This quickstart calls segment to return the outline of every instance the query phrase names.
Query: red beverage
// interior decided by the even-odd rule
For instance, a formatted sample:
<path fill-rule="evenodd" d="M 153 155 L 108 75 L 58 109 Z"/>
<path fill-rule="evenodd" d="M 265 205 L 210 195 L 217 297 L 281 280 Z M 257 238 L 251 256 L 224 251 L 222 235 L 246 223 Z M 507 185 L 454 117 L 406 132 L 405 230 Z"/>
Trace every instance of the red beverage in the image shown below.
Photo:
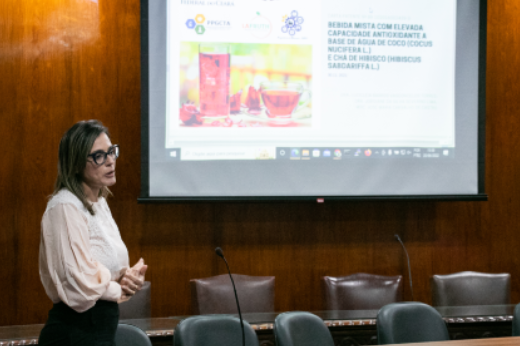
<path fill-rule="evenodd" d="M 268 111 L 268 117 L 291 117 L 294 110 L 297 106 L 300 98 L 300 94 L 298 91 L 290 90 L 262 90 L 261 94 L 264 104 Z"/>
<path fill-rule="evenodd" d="M 230 53 L 203 53 L 199 53 L 200 93 L 200 111 L 202 116 L 228 116 L 230 111 L 230 101 L 229 97 L 230 85 Z"/>

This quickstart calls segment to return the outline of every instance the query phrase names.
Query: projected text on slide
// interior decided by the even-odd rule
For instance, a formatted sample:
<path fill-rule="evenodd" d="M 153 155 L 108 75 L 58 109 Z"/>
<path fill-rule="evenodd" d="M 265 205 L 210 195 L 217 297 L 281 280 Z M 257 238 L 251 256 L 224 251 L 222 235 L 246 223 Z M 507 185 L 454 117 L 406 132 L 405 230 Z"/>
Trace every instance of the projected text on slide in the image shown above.
<path fill-rule="evenodd" d="M 165 147 L 178 150 L 180 160 L 233 160 L 280 159 L 281 150 L 312 147 L 317 150 L 338 148 L 342 154 L 356 153 L 349 148 L 366 147 L 382 156 L 383 148 L 397 148 L 399 155 L 404 148 L 455 148 L 455 62 L 456 2 L 449 0 L 430 1 L 400 0 L 389 1 L 375 0 L 276 1 L 276 7 L 273 2 L 241 0 L 229 1 L 189 1 L 169 2 L 168 14 L 167 103 Z M 405 150 L 406 155 L 413 155 L 413 150 Z"/>

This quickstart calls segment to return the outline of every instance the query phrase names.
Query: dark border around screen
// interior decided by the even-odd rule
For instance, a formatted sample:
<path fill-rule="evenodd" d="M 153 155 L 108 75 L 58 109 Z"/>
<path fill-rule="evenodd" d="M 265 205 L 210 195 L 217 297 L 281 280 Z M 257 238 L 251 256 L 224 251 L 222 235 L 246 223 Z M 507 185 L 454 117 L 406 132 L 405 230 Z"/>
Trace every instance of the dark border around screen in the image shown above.
<path fill-rule="evenodd" d="M 148 0 L 141 0 L 140 5 L 140 24 L 141 32 L 140 36 L 141 48 L 140 56 L 141 60 L 141 190 L 140 194 L 141 198 L 149 197 L 149 177 L 150 173 L 149 162 L 149 81 L 149 41 L 148 37 L 149 29 L 148 16 L 149 18 L 148 4 Z"/>
<path fill-rule="evenodd" d="M 485 158 L 486 152 L 485 148 L 486 138 L 486 70 L 487 62 L 486 58 L 487 44 L 487 0 L 480 0 L 480 8 L 479 39 L 479 66 L 478 107 L 478 194 L 485 194 Z"/>
<path fill-rule="evenodd" d="M 141 16 L 140 20 L 141 30 L 140 36 L 141 44 L 141 174 L 141 188 L 140 195 L 137 199 L 138 203 L 155 203 L 220 202 L 310 202 L 317 203 L 318 199 L 324 199 L 320 203 L 326 202 L 371 201 L 488 201 L 488 196 L 485 192 L 485 171 L 486 109 L 486 63 L 487 41 L 487 0 L 480 0 L 479 15 L 479 40 L 478 103 L 478 193 L 474 195 L 400 195 L 390 196 L 386 195 L 374 196 L 250 196 L 244 197 L 240 196 L 232 197 L 227 196 L 217 197 L 210 196 L 206 197 L 149 197 L 149 179 L 150 175 L 149 158 L 149 104 L 150 100 L 149 89 L 149 0 L 140 0 Z"/>
<path fill-rule="evenodd" d="M 423 195 L 379 196 L 297 196 L 299 197 L 283 196 L 239 197 L 179 197 L 175 198 L 171 197 L 154 197 L 138 198 L 138 203 L 169 203 L 202 202 L 230 202 L 234 201 L 239 202 L 249 201 L 254 202 L 302 202 L 302 201 L 318 203 L 348 201 L 435 201 L 487 201 L 489 197 L 485 194 L 479 194 L 475 195 Z M 318 199 L 323 200 L 318 202 Z"/>

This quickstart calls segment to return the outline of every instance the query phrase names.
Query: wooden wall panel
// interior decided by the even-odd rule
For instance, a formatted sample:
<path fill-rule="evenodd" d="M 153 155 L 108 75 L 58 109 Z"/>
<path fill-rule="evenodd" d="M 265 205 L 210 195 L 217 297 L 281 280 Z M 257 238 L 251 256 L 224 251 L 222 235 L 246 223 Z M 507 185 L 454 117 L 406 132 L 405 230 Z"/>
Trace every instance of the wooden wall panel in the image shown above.
<path fill-rule="evenodd" d="M 150 266 L 148 277 L 152 282 L 152 312 L 155 317 L 190 314 L 189 279 L 225 273 L 225 264 L 212 252 L 217 245 L 223 247 L 233 272 L 254 275 L 276 275 L 276 310 L 315 310 L 321 308 L 319 276 L 342 275 L 361 271 L 389 275 L 406 274 L 406 259 L 393 234 L 399 233 L 407 245 L 411 257 L 415 299 L 430 303 L 429 278 L 432 274 L 469 270 L 512 273 L 513 303 L 520 301 L 519 247 L 520 199 L 520 119 L 518 115 L 520 107 L 520 3 L 516 0 L 489 1 L 488 35 L 486 188 L 490 198 L 488 202 L 354 202 L 316 204 L 310 203 L 200 203 L 143 205 L 136 202 L 140 189 L 140 79 L 139 0 L 1 0 L 0 5 L 0 145 L 2 149 L 0 182 L 0 325 L 43 323 L 51 305 L 39 281 L 37 264 L 40 220 L 55 179 L 58 142 L 64 131 L 79 119 L 98 118 L 110 128 L 113 140 L 121 145 L 122 155 L 117 164 L 118 183 L 113 189 L 115 197 L 108 201 L 134 262 L 143 256 Z M 405 284 L 405 297 L 411 298 L 410 288 Z"/>

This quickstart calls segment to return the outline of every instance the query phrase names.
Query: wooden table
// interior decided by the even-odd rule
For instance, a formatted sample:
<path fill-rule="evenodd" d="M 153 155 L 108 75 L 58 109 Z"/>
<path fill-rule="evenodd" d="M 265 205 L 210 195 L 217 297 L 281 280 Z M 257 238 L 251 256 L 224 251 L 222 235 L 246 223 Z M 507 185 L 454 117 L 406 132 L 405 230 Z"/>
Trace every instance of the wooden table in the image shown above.
<path fill-rule="evenodd" d="M 152 318 L 148 319 L 123 320 L 119 323 L 125 323 L 134 325 L 145 331 L 152 341 L 153 345 L 172 345 L 173 331 L 180 320 L 172 318 Z M 37 339 L 44 324 L 36 324 L 34 325 L 10 326 L 0 327 L 0 346 L 37 345 Z"/>
<path fill-rule="evenodd" d="M 437 307 L 447 324 L 451 340 L 502 337 L 512 336 L 512 317 L 515 305 L 498 305 L 493 306 Z M 329 328 L 333 336 L 335 344 L 344 346 L 377 345 L 376 328 L 376 322 L 377 310 L 352 310 L 350 311 L 318 311 L 312 312 L 322 318 Z M 122 320 L 121 323 L 133 324 L 146 332 L 154 345 L 172 345 L 174 329 L 180 321 L 188 316 L 129 320 Z M 43 327 L 42 323 L 37 325 L 13 326 L 0 327 L 0 346 L 31 345 L 36 345 L 38 336 Z M 274 346 L 273 323 L 278 313 L 247 313 L 242 315 L 256 331 L 261 346 Z"/>
<path fill-rule="evenodd" d="M 454 340 L 436 342 L 420 343 L 409 343 L 405 346 L 516 346 L 520 345 L 520 337 L 503 337 L 501 338 L 494 338 L 476 339 Z"/>

